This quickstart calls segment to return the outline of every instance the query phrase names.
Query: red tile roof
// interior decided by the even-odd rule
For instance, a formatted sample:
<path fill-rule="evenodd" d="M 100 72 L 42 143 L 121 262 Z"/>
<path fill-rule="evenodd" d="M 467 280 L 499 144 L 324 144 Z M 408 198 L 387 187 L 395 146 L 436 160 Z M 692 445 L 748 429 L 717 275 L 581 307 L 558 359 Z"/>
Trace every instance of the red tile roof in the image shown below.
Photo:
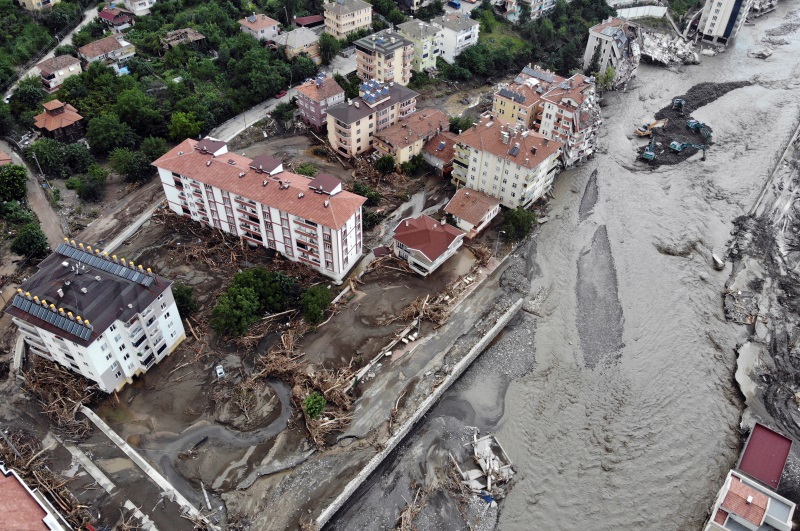
<path fill-rule="evenodd" d="M 80 64 L 80 60 L 70 55 L 60 55 L 40 62 L 37 66 L 43 76 L 47 76 L 60 70 L 67 68 L 71 66 Z"/>
<path fill-rule="evenodd" d="M 327 227 L 338 230 L 358 211 L 366 200 L 364 197 L 345 191 L 332 196 L 315 192 L 308 187 L 312 179 L 288 172 L 282 172 L 272 176 L 267 173 L 262 173 L 250 167 L 252 160 L 232 153 L 228 153 L 215 157 L 209 153 L 202 153 L 195 149 L 199 141 L 187 139 L 154 162 L 154 166 L 165 169 L 258 202 Z M 282 187 L 281 182 L 289 183 L 289 187 Z"/>
<path fill-rule="evenodd" d="M 0 150 L 0 166 L 4 165 L 9 164 L 12 162 L 11 156 L 2 150 Z"/>
<path fill-rule="evenodd" d="M 300 26 L 306 26 L 312 24 L 317 24 L 324 23 L 324 17 L 321 15 L 313 15 L 309 16 L 301 17 L 296 17 L 293 21 L 295 25 Z"/>
<path fill-rule="evenodd" d="M 449 131 L 444 131 L 433 137 L 423 148 L 423 151 L 440 160 L 446 165 L 451 164 L 455 156 L 455 145 L 457 142 L 457 136 Z"/>
<path fill-rule="evenodd" d="M 714 522 L 718 524 L 723 525 L 728 517 L 729 513 L 724 510 L 720 508 L 716 513 L 714 517 Z"/>
<path fill-rule="evenodd" d="M 474 225 L 479 225 L 487 214 L 501 204 L 499 200 L 482 192 L 467 188 L 460 188 L 446 206 L 445 211 L 456 217 L 464 220 Z"/>
<path fill-rule="evenodd" d="M 251 30 L 257 30 L 266 29 L 266 28 L 279 25 L 279 22 L 263 14 L 258 15 L 254 14 L 243 19 L 239 20 L 239 24 Z"/>
<path fill-rule="evenodd" d="M 399 120 L 393 125 L 374 134 L 374 137 L 397 150 L 407 147 L 424 138 L 430 138 L 449 127 L 449 117 L 439 109 L 418 109 L 415 113 Z"/>
<path fill-rule="evenodd" d="M 406 246 L 422 253 L 432 262 L 439 258 L 459 236 L 464 236 L 464 232 L 448 224 L 443 224 L 426 215 L 422 215 L 416 218 L 407 218 L 401 221 L 394 229 L 394 239 Z"/>
<path fill-rule="evenodd" d="M 309 81 L 297 87 L 297 91 L 311 99 L 311 101 L 320 102 L 341 93 L 345 92 L 332 77 L 326 77 L 323 80 L 321 85 L 317 85 L 316 80 Z"/>
<path fill-rule="evenodd" d="M 42 520 L 47 516 L 46 512 L 15 475 L 9 470 L 7 474 L 0 473 L 0 522 L 0 529 L 6 530 L 47 531 L 51 528 Z"/>
<path fill-rule="evenodd" d="M 760 526 L 763 522 L 769 499 L 766 495 L 745 484 L 737 477 L 731 475 L 731 483 L 729 489 L 721 506 L 725 510 L 756 525 Z"/>
<path fill-rule="evenodd" d="M 751 432 L 749 436 L 737 468 L 748 475 L 773 489 L 777 489 L 792 445 L 792 440 L 772 430 L 761 424 L 757 423 Z"/>
<path fill-rule="evenodd" d="M 94 58 L 111 52 L 123 48 L 123 46 L 115 36 L 110 36 L 90 43 L 78 48 L 78 52 L 82 55 L 88 58 Z"/>
<path fill-rule="evenodd" d="M 45 112 L 34 117 L 35 127 L 51 131 L 70 126 L 84 118 L 76 112 L 75 108 L 69 104 L 65 104 L 57 100 L 53 100 L 44 104 Z"/>
<path fill-rule="evenodd" d="M 132 19 L 131 12 L 117 7 L 113 9 L 106 7 L 98 14 L 98 17 L 109 22 L 111 22 L 115 25 L 121 25 L 131 21 Z"/>

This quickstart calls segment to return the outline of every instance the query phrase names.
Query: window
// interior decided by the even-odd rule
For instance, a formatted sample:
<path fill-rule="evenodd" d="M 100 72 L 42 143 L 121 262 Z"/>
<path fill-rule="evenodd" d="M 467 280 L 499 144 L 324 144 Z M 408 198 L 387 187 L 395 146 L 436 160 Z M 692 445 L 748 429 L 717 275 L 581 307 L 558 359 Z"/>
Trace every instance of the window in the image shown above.
<path fill-rule="evenodd" d="M 115 331 L 116 329 L 116 325 L 114 324 L 112 324 L 109 328 L 110 331 Z M 57 335 L 56 337 L 58 337 Z"/>
<path fill-rule="evenodd" d="M 115 376 L 115 378 L 119 379 L 121 376 L 121 372 L 119 371 L 117 371 L 114 376 Z"/>
<path fill-rule="evenodd" d="M 111 357 L 111 354 L 110 353 L 105 356 L 106 361 L 110 361 Z"/>
<path fill-rule="evenodd" d="M 128 353 L 126 353 L 123 358 L 123 360 L 128 360 L 130 358 L 130 354 Z"/>
<path fill-rule="evenodd" d="M 120 365 L 119 364 L 116 360 L 112 365 L 112 369 L 115 368 L 116 368 Z"/>
<path fill-rule="evenodd" d="M 119 334 L 115 336 L 114 339 L 115 342 L 119 342 L 120 341 L 122 336 Z"/>
<path fill-rule="evenodd" d="M 162 300 L 164 295 L 162 294 L 164 293 L 160 294 L 157 298 L 157 300 Z M 113 331 L 113 328 L 112 329 Z"/>
<path fill-rule="evenodd" d="M 124 351 L 126 348 L 126 344 L 125 346 L 124 344 L 120 346 L 119 349 L 120 352 Z"/>
<path fill-rule="evenodd" d="M 165 318 L 169 318 L 170 316 L 170 312 L 166 312 L 164 315 Z"/>
<path fill-rule="evenodd" d="M 166 307 L 166 303 L 162 303 L 160 306 L 161 310 L 164 310 Z"/>
<path fill-rule="evenodd" d="M 174 323 L 170 321 L 168 324 L 168 329 L 171 329 L 173 327 Z"/>
<path fill-rule="evenodd" d="M 104 343 L 105 344 L 102 344 L 100 348 L 101 350 L 101 352 L 106 350 L 108 349 L 108 345 Z"/>

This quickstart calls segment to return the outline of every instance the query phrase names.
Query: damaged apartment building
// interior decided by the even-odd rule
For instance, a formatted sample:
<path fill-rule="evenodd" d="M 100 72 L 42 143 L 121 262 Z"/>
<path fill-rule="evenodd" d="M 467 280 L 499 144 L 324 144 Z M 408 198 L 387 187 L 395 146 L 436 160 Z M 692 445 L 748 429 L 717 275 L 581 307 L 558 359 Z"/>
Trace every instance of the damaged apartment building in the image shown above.
<path fill-rule="evenodd" d="M 618 18 L 610 18 L 589 29 L 589 37 L 583 59 L 583 71 L 602 76 L 609 68 L 613 68 L 615 74 L 608 88 L 615 88 L 623 86 L 634 76 L 640 62 L 642 47 L 642 39 L 640 30 L 638 25 Z"/>

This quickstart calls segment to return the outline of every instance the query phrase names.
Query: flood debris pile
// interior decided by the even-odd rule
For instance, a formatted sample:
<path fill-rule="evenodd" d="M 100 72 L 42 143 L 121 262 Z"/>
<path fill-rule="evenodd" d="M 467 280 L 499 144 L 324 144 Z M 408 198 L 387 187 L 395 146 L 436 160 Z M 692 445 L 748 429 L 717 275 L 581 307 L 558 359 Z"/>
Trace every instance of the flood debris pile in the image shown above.
<path fill-rule="evenodd" d="M 459 465 L 451 453 L 450 457 L 455 467 L 462 479 L 460 483 L 477 495 L 488 504 L 496 507 L 496 500 L 502 499 L 505 495 L 510 482 L 515 473 L 512 463 L 499 441 L 491 434 L 477 439 L 477 432 L 471 444 L 473 448 L 473 463 Z"/>
<path fill-rule="evenodd" d="M 677 64 L 692 65 L 700 63 L 699 56 L 695 50 L 693 43 L 684 41 L 680 36 L 676 36 L 654 32 L 647 32 L 643 34 L 643 40 L 642 57 L 647 61 L 667 66 L 671 64 Z"/>

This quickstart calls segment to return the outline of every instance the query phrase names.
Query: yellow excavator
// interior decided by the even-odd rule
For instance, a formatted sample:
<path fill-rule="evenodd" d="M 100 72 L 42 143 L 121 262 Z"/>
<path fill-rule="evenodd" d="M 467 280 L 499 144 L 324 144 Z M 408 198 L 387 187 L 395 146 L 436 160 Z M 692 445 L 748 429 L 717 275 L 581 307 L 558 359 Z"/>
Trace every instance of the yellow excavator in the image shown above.
<path fill-rule="evenodd" d="M 655 121 L 649 124 L 645 124 L 635 130 L 635 134 L 640 137 L 648 137 L 652 136 L 653 130 L 657 128 L 662 128 L 667 126 L 670 120 L 666 119 L 663 119 L 661 120 Z"/>

